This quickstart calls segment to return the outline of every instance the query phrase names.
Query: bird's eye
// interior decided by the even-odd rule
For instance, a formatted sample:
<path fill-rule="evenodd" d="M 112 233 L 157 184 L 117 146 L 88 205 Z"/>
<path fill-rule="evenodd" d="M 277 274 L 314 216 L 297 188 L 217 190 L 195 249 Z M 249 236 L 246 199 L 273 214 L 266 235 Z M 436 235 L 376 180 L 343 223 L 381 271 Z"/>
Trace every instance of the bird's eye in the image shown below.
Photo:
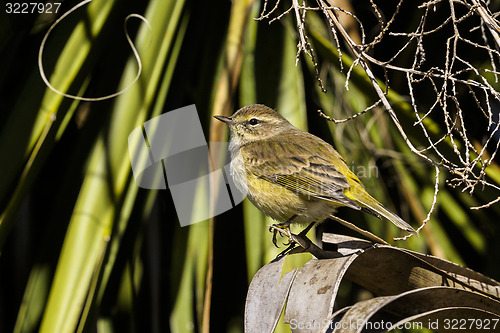
<path fill-rule="evenodd" d="M 257 125 L 259 122 L 260 121 L 256 118 L 252 118 L 249 120 L 249 124 L 253 126 Z"/>

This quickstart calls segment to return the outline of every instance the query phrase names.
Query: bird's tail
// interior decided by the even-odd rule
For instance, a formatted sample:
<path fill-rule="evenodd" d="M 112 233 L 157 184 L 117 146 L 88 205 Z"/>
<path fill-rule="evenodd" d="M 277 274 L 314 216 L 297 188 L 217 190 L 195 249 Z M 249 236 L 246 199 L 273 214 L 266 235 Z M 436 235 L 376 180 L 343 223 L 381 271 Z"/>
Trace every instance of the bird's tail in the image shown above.
<path fill-rule="evenodd" d="M 357 198 L 356 202 L 361 206 L 363 211 L 364 210 L 369 213 L 378 217 L 382 216 L 390 221 L 399 228 L 409 232 L 413 234 L 417 234 L 414 228 L 409 225 L 409 224 L 396 214 L 391 211 L 385 207 L 375 199 L 365 192 L 364 195 L 359 196 L 362 198 Z"/>

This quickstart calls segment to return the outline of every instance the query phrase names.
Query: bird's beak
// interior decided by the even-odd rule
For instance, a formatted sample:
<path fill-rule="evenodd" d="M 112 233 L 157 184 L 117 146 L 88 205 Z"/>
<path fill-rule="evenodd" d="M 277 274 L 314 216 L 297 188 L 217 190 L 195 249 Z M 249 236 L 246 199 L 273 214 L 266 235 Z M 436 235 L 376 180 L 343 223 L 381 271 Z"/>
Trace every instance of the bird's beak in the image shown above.
<path fill-rule="evenodd" d="M 214 118 L 227 124 L 227 125 L 231 125 L 235 124 L 235 122 L 232 118 L 224 116 L 216 116 L 218 115 L 214 116 Z"/>

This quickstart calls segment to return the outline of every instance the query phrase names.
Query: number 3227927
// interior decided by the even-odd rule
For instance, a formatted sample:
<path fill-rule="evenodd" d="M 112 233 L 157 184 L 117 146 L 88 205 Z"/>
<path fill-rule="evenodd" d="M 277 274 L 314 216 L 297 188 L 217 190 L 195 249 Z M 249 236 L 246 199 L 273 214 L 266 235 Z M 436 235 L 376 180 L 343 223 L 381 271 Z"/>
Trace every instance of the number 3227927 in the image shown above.
<path fill-rule="evenodd" d="M 28 3 L 5 3 L 5 9 L 7 14 L 29 14 L 38 13 L 40 14 L 45 13 L 49 14 L 53 13 L 57 13 L 61 4 L 62 3 L 41 3 L 32 2 Z"/>

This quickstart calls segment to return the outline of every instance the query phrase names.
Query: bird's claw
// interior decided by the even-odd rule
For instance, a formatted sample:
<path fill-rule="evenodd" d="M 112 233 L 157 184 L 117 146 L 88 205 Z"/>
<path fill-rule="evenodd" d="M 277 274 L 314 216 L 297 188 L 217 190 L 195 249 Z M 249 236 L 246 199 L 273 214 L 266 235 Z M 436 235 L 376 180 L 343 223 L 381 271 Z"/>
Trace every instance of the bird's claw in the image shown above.
<path fill-rule="evenodd" d="M 282 236 L 284 236 L 288 237 L 290 241 L 288 243 L 284 243 L 285 247 L 286 245 L 290 245 L 294 242 L 291 239 L 292 235 L 289 227 L 289 223 L 284 223 L 274 224 L 269 226 L 269 232 L 273 231 L 273 243 L 278 249 L 279 247 L 277 244 L 277 235 L 278 231 Z"/>
<path fill-rule="evenodd" d="M 300 250 L 304 251 L 306 249 L 300 239 L 303 239 L 312 227 L 314 226 L 315 222 L 310 223 L 308 226 L 297 235 L 292 234 L 289 227 L 290 223 L 288 221 L 283 223 L 275 224 L 269 226 L 269 232 L 273 231 L 273 244 L 278 248 L 277 242 L 277 238 L 276 236 L 278 232 L 283 236 L 288 237 L 289 241 L 283 245 L 288 246 L 286 249 L 278 254 L 277 259 L 281 258 L 287 254 L 296 252 L 296 245 L 298 244 L 304 248 Z"/>

